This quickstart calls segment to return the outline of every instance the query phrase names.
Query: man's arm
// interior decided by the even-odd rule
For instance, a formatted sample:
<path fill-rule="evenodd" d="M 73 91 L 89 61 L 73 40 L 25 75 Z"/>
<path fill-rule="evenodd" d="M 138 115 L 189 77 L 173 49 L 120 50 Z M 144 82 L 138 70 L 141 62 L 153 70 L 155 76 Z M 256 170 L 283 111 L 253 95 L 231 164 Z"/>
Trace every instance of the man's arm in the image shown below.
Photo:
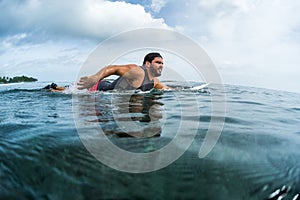
<path fill-rule="evenodd" d="M 174 88 L 167 86 L 163 84 L 156 78 L 154 80 L 154 87 L 155 89 L 166 90 L 170 90 L 174 89 Z"/>
<path fill-rule="evenodd" d="M 67 88 L 65 87 L 57 86 L 54 88 L 49 90 L 52 92 L 61 92 L 65 90 Z"/>
<path fill-rule="evenodd" d="M 115 75 L 128 77 L 131 76 L 135 68 L 138 68 L 138 66 L 134 64 L 129 64 L 127 65 L 110 65 L 105 67 L 100 70 L 95 74 L 94 75 L 81 77 L 77 84 L 80 90 L 89 88 L 96 84 L 98 81 L 103 79 L 111 75 Z"/>

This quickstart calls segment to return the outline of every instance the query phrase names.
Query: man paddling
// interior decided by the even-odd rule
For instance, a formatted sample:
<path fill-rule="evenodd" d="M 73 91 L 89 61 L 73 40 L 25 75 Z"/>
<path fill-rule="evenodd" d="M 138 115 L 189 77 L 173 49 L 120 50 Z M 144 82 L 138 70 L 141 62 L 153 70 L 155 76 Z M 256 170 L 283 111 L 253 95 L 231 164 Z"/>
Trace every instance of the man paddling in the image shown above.
<path fill-rule="evenodd" d="M 163 60 L 162 56 L 158 53 L 148 53 L 144 58 L 143 65 L 139 66 L 134 64 L 120 65 L 110 65 L 103 68 L 94 75 L 81 77 L 77 84 L 79 90 L 85 89 L 89 89 L 89 91 L 97 91 L 95 90 L 104 91 L 116 89 L 129 90 L 137 90 L 148 91 L 154 88 L 157 89 L 172 89 L 169 87 L 164 85 L 159 81 L 157 77 L 161 76 L 163 68 Z M 102 79 L 112 75 L 120 76 L 115 81 L 109 82 Z"/>

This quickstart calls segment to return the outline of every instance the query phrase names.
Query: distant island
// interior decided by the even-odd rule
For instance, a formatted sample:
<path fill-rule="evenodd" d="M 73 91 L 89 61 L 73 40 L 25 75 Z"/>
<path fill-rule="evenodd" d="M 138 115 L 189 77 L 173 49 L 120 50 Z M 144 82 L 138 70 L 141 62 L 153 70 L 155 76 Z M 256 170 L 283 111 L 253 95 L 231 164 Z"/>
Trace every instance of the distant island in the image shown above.
<path fill-rule="evenodd" d="M 31 77 L 27 77 L 23 75 L 24 76 L 17 76 L 12 78 L 10 77 L 4 77 L 6 76 L 0 77 L 0 83 L 12 83 L 27 82 L 34 82 L 38 81 L 38 79 Z"/>

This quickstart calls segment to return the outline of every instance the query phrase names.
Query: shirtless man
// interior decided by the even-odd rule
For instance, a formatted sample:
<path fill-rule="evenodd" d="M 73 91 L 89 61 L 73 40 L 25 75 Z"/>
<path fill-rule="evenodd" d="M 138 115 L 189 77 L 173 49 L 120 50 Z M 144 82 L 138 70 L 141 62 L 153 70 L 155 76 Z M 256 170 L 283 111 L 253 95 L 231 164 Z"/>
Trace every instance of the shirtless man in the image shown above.
<path fill-rule="evenodd" d="M 162 56 L 158 53 L 150 53 L 145 56 L 142 67 L 134 64 L 120 65 L 110 65 L 103 68 L 94 75 L 81 77 L 77 84 L 79 90 L 85 89 L 89 89 L 89 91 L 93 91 L 98 90 L 103 91 L 117 89 L 129 90 L 134 89 L 139 89 L 143 91 L 147 91 L 153 89 L 172 89 L 169 87 L 164 85 L 159 81 L 157 77 L 161 75 L 163 68 L 163 60 Z M 112 75 L 116 75 L 120 77 L 111 83 L 102 79 Z"/>

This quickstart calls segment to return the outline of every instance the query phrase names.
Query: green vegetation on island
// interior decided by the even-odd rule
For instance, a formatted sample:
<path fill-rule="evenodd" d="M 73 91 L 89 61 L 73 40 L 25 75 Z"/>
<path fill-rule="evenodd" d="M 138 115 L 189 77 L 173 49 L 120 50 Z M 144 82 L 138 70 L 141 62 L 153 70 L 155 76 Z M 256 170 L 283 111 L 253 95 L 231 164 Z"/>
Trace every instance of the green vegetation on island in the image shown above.
<path fill-rule="evenodd" d="M 6 76 L 0 77 L 0 83 L 12 83 L 27 82 L 32 82 L 39 81 L 35 78 L 31 77 L 27 77 L 23 75 L 24 76 L 17 76 L 12 78 L 10 77 L 4 77 Z"/>

